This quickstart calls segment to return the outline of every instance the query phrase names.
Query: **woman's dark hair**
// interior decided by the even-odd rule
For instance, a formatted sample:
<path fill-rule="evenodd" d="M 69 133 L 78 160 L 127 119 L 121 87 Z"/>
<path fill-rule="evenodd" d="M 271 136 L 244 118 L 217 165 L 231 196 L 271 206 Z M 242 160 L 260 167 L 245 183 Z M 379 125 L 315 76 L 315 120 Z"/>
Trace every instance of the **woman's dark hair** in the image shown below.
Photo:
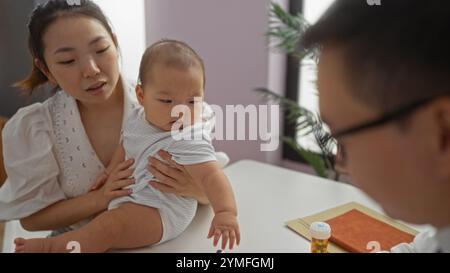
<path fill-rule="evenodd" d="M 306 31 L 300 42 L 301 47 L 310 49 L 325 46 L 342 48 L 346 79 L 350 86 L 349 93 L 367 105 L 382 112 L 386 112 L 419 100 L 445 95 L 450 95 L 450 41 L 448 37 L 450 33 L 450 0 L 435 0 L 431 1 L 417 0 L 381 0 L 379 5 L 369 5 L 371 1 L 361 0 L 336 0 L 320 19 Z"/>
<path fill-rule="evenodd" d="M 113 39 L 113 32 L 107 18 L 102 11 L 96 4 L 89 0 L 70 1 L 64 0 L 50 0 L 45 3 L 37 6 L 32 12 L 27 25 L 29 33 L 28 41 L 28 45 L 32 60 L 32 70 L 26 79 L 16 82 L 14 86 L 30 92 L 31 92 L 40 86 L 48 82 L 48 79 L 36 65 L 34 60 L 38 59 L 41 63 L 47 67 L 44 57 L 44 48 L 43 37 L 44 33 L 51 23 L 52 23 L 61 16 L 84 16 L 96 19 L 102 24 L 111 36 Z"/>

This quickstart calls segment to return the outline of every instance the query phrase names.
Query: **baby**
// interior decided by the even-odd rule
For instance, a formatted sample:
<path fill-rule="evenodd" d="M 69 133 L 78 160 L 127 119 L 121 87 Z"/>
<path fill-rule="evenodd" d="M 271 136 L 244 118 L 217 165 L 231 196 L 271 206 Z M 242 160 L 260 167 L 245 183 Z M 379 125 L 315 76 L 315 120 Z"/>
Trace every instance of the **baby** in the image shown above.
<path fill-rule="evenodd" d="M 21 252 L 49 251 L 53 252 L 66 251 L 67 242 L 75 241 L 80 243 L 81 252 L 101 252 L 113 248 L 128 248 L 161 243 L 179 236 L 189 225 L 196 213 L 197 203 L 195 199 L 183 197 L 169 193 L 164 193 L 150 186 L 148 182 L 156 180 L 154 175 L 147 170 L 148 158 L 156 155 L 159 150 L 166 150 L 172 157 L 173 164 L 181 164 L 194 181 L 200 184 L 211 204 L 215 214 L 207 238 L 214 237 L 214 246 L 222 236 L 222 249 L 229 240 L 230 249 L 236 243 L 240 243 L 240 233 L 237 218 L 237 210 L 233 192 L 227 179 L 217 162 L 211 140 L 211 127 L 204 123 L 201 117 L 202 113 L 205 78 L 204 66 L 202 60 L 193 49 L 183 42 L 171 40 L 163 40 L 150 46 L 143 55 L 139 73 L 140 82 L 135 89 L 139 103 L 143 106 L 133 110 L 124 127 L 123 134 L 123 145 L 116 152 L 107 172 L 113 169 L 126 157 L 135 159 L 133 177 L 136 183 L 126 188 L 133 192 L 128 196 L 114 199 L 108 205 L 109 210 L 101 214 L 84 227 L 58 236 L 44 239 L 16 240 L 16 251 Z M 143 219 L 132 224 L 148 226 L 148 236 L 139 236 L 131 231 L 115 234 L 103 239 L 105 227 L 127 222 L 131 219 Z M 113 236 L 120 236 L 121 240 L 115 240 Z"/>

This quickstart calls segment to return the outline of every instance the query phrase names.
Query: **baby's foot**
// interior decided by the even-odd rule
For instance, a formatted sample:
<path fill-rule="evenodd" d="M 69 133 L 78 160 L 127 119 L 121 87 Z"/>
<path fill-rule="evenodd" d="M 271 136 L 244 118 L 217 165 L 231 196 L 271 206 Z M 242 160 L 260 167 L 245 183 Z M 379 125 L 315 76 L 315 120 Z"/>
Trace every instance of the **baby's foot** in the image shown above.
<path fill-rule="evenodd" d="M 61 252 L 66 252 L 68 251 L 63 248 L 59 248 L 57 242 L 51 238 L 36 238 L 32 239 L 16 238 L 14 242 L 16 246 L 15 251 L 17 253 L 38 253 Z"/>

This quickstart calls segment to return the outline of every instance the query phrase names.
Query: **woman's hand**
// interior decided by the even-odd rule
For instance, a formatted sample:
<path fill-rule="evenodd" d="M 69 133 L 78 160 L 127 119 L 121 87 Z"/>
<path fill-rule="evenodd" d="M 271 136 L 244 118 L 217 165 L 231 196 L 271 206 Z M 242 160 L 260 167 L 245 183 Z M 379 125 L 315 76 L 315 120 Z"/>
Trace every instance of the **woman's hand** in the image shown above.
<path fill-rule="evenodd" d="M 114 170 L 117 166 L 125 160 L 125 151 L 122 143 L 120 143 L 118 147 L 117 147 L 109 164 L 102 174 L 99 175 L 96 179 L 93 185 L 90 190 L 91 191 L 96 190 L 102 187 L 106 182 L 109 176 Z"/>
<path fill-rule="evenodd" d="M 90 191 L 93 191 L 98 189 L 102 187 L 106 182 L 109 176 L 108 172 L 105 170 L 104 172 L 97 177 L 95 181 L 93 186 L 91 187 Z"/>
<path fill-rule="evenodd" d="M 150 181 L 149 184 L 153 187 L 163 192 L 175 194 L 186 197 L 191 197 L 197 199 L 200 204 L 208 204 L 209 202 L 205 194 L 198 183 L 195 182 L 182 165 L 178 164 L 172 160 L 171 155 L 165 151 L 161 150 L 157 154 L 168 163 L 163 162 L 153 157 L 149 158 L 148 170 L 160 181 Z"/>
<path fill-rule="evenodd" d="M 101 187 L 96 191 L 96 200 L 98 204 L 101 208 L 106 209 L 110 201 L 118 197 L 126 196 L 132 193 L 132 189 L 123 189 L 126 187 L 135 183 L 135 179 L 131 177 L 134 171 L 134 169 L 129 168 L 133 165 L 134 161 L 133 159 L 131 159 L 122 162 L 116 166 L 110 174 L 104 174 L 99 177 L 96 183 L 97 187 Z M 98 180 L 106 180 L 102 186 L 97 186 L 100 184 Z"/>

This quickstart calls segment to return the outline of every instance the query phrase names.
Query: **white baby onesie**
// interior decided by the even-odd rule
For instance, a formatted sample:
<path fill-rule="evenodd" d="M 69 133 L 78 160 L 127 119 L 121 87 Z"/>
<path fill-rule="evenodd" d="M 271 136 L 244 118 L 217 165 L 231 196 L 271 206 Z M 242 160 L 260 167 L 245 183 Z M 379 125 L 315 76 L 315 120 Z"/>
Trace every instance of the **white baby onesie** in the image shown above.
<path fill-rule="evenodd" d="M 124 125 L 123 138 L 123 144 L 128 158 L 134 158 L 135 162 L 134 166 L 135 170 L 133 175 L 136 180 L 135 184 L 128 187 L 134 192 L 130 195 L 112 200 L 109 205 L 109 209 L 113 209 L 125 202 L 131 202 L 159 209 L 163 226 L 163 235 L 160 243 L 174 238 L 181 234 L 187 227 L 190 223 L 195 215 L 197 207 L 197 201 L 192 198 L 188 198 L 169 193 L 164 193 L 150 186 L 148 182 L 156 178 L 147 170 L 148 160 L 149 156 L 155 156 L 159 158 L 156 153 L 160 150 L 165 150 L 172 155 L 172 159 L 178 163 L 184 165 L 188 165 L 202 163 L 210 161 L 216 161 L 215 151 L 211 143 L 211 127 L 204 123 L 197 123 L 191 126 L 185 128 L 181 131 L 163 131 L 149 123 L 145 118 L 144 108 L 140 107 L 131 112 L 129 119 Z"/>

